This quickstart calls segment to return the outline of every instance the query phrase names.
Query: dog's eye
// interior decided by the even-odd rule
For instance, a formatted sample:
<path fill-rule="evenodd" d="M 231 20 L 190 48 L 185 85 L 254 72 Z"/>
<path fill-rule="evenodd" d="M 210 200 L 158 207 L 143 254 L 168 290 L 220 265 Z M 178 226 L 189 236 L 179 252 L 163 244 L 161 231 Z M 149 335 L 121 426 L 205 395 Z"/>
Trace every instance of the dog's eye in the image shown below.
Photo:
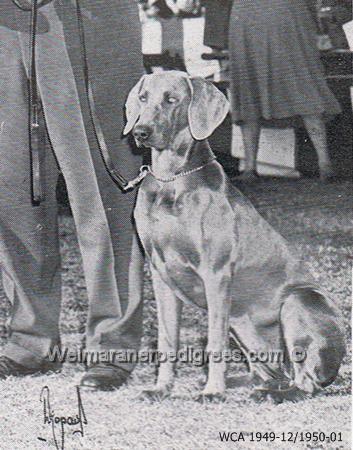
<path fill-rule="evenodd" d="M 167 98 L 167 102 L 169 103 L 173 103 L 177 102 L 177 98 L 171 96 Z"/>
<path fill-rule="evenodd" d="M 141 95 L 140 94 L 139 99 L 141 102 L 146 102 L 147 101 L 147 97 L 145 95 Z"/>

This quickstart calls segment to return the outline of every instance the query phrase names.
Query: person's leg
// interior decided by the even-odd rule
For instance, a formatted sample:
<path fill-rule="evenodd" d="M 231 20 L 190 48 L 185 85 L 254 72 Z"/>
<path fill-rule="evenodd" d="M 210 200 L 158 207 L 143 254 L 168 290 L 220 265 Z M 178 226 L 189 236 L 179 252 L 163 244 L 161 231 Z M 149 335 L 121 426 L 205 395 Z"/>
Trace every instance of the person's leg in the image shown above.
<path fill-rule="evenodd" d="M 206 0 L 205 3 L 206 12 L 205 19 L 204 42 L 205 45 L 217 50 L 223 50 L 228 49 L 228 40 L 229 20 L 232 4 L 232 0 Z"/>
<path fill-rule="evenodd" d="M 134 194 L 120 194 L 104 169 L 97 147 L 92 144 L 92 152 L 88 141 L 75 78 L 64 35 L 64 26 L 74 32 L 77 46 L 78 33 L 75 29 L 75 10 L 66 5 L 60 12 L 60 20 L 55 7 L 52 3 L 40 9 L 50 23 L 50 32 L 46 35 L 37 35 L 37 75 L 50 137 L 60 166 L 65 179 L 78 235 L 79 244 L 82 255 L 89 300 L 89 312 L 87 328 L 87 346 L 90 351 L 137 349 L 139 345 L 142 325 L 141 314 L 141 257 L 137 249 L 133 247 L 133 228 L 131 218 Z M 132 168 L 127 164 L 129 157 L 128 149 L 122 147 L 121 160 L 127 170 L 127 174 L 131 174 Z M 113 371 L 108 376 L 108 384 L 114 385 L 112 378 L 117 376 L 117 372 Z M 122 364 L 123 369 L 131 371 L 134 365 Z M 78 65 L 82 64 L 82 59 L 77 55 Z M 121 102 L 118 114 L 122 115 Z M 109 185 L 109 192 L 105 191 Z"/>
<path fill-rule="evenodd" d="M 310 138 L 315 148 L 317 154 L 320 173 L 320 179 L 325 180 L 332 178 L 334 174 L 328 151 L 327 136 L 325 122 L 322 116 L 318 115 L 306 115 L 302 117 L 302 118 L 307 131 Z"/>
<path fill-rule="evenodd" d="M 88 23 L 85 29 L 91 80 L 95 80 L 93 87 L 96 110 L 110 153 L 115 165 L 127 179 L 135 178 L 142 163 L 141 151 L 131 148 L 126 138 L 122 140 L 122 131 L 124 127 L 124 106 L 128 93 L 137 82 L 143 73 L 143 67 L 141 51 L 141 36 L 138 26 L 138 13 L 136 4 L 128 0 L 121 0 L 117 3 L 108 5 L 104 2 L 97 5 L 94 27 L 90 28 Z M 96 348 L 100 341 L 107 348 L 137 351 L 139 347 L 142 333 L 142 300 L 143 264 L 142 254 L 136 240 L 135 230 L 132 219 L 132 214 L 135 201 L 135 193 L 122 193 L 112 181 L 103 165 L 101 157 L 97 147 L 93 147 L 92 154 L 99 186 L 109 225 L 114 253 L 114 265 L 123 317 L 119 321 L 102 323 L 87 341 L 90 348 Z M 96 323 L 99 316 L 99 308 L 91 308 L 89 325 Z M 131 371 L 133 364 L 122 363 L 121 367 Z M 73 54 L 70 59 L 75 60 Z"/>
<path fill-rule="evenodd" d="M 261 128 L 259 121 L 248 121 L 242 124 L 241 127 L 245 156 L 244 165 L 244 171 L 241 176 L 244 178 L 254 178 L 257 176 L 256 167 L 256 163 L 259 146 L 259 140 L 260 136 Z"/>
<path fill-rule="evenodd" d="M 5 291 L 12 305 L 12 315 L 10 323 L 10 335 L 2 355 L 32 371 L 43 369 L 48 351 L 55 345 L 60 344 L 59 329 L 59 320 L 61 297 L 60 261 L 57 222 L 57 208 L 55 194 L 55 187 L 58 174 L 55 160 L 49 148 L 43 148 L 42 160 L 44 171 L 44 180 L 45 201 L 39 206 L 34 207 L 31 203 L 31 192 L 28 135 L 28 122 L 27 81 L 22 59 L 17 32 L 0 26 L 0 50 L 1 60 L 6 61 L 6 65 L 0 65 L 0 95 L 1 99 L 0 114 L 1 131 L 0 138 L 0 267 L 4 273 Z M 0 379 L 11 373 L 11 369 L 7 374 L 0 372 Z M 2 363 L 0 370 L 5 369 Z"/>

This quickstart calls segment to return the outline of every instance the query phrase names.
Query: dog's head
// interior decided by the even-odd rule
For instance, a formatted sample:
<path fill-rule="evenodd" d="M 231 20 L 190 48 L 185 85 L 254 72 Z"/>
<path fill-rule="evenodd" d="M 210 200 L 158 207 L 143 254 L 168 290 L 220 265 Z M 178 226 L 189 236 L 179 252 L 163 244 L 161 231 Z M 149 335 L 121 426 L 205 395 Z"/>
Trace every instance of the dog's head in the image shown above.
<path fill-rule="evenodd" d="M 143 76 L 130 92 L 126 104 L 126 111 L 127 121 L 124 131 L 125 135 L 132 132 L 138 146 L 152 147 L 160 150 L 171 148 L 181 134 L 188 139 L 203 140 L 209 137 L 213 132 L 224 120 L 229 110 L 229 104 L 226 98 L 212 83 L 200 78 L 190 78 L 186 73 L 177 71 L 170 71 Z"/>

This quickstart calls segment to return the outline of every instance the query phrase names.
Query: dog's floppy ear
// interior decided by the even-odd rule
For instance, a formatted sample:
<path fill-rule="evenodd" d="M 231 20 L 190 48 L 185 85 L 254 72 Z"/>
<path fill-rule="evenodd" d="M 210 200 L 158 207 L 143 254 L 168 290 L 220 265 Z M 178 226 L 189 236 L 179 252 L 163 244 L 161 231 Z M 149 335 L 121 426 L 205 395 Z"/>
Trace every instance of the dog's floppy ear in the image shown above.
<path fill-rule="evenodd" d="M 123 131 L 123 135 L 127 135 L 131 131 L 138 119 L 140 114 L 140 105 L 138 95 L 143 85 L 144 80 L 145 78 L 145 74 L 139 81 L 131 90 L 129 93 L 125 106 L 127 123 L 126 124 Z"/>
<path fill-rule="evenodd" d="M 197 140 L 202 140 L 208 138 L 214 131 L 224 120 L 229 110 L 229 103 L 224 94 L 220 91 L 210 82 L 200 77 L 193 78 L 187 79 L 191 92 L 192 96 L 188 112 L 188 118 L 190 130 L 193 137 Z"/>

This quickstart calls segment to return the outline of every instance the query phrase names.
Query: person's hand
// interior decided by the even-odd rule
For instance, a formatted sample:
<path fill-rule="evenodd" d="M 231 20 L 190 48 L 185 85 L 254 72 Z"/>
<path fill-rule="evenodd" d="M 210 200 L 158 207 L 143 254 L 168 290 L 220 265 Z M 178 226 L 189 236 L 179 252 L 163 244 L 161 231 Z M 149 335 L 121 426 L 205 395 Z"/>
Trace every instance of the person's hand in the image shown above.
<path fill-rule="evenodd" d="M 321 20 L 330 20 L 330 22 L 333 18 L 333 12 L 331 7 L 322 7 L 318 12 L 318 18 Z"/>
<path fill-rule="evenodd" d="M 198 0 L 165 0 L 165 1 L 167 5 L 172 11 L 175 15 L 180 15 L 178 14 L 183 13 L 192 14 L 197 12 L 200 6 L 200 1 Z"/>
<path fill-rule="evenodd" d="M 153 3 L 156 3 L 156 0 L 151 0 L 143 1 L 139 0 L 138 2 L 139 12 L 140 22 L 143 23 L 147 21 L 148 19 L 153 18 L 158 16 L 159 8 Z"/>
<path fill-rule="evenodd" d="M 181 9 L 180 9 L 175 1 L 176 0 L 165 0 L 166 5 L 168 6 L 175 15 L 178 15 L 180 13 Z"/>

